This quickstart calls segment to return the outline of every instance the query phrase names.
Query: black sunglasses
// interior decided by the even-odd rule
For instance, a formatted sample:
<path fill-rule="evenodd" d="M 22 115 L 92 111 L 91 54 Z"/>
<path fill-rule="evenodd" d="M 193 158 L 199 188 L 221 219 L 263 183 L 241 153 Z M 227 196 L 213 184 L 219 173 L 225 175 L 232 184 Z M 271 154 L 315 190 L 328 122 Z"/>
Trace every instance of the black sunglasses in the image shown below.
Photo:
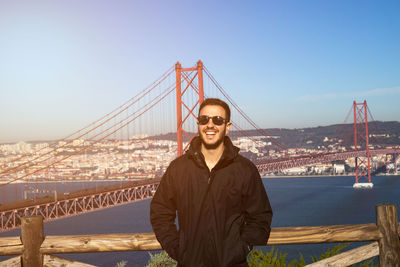
<path fill-rule="evenodd" d="M 202 115 L 198 117 L 198 122 L 200 125 L 204 125 L 208 124 L 209 120 L 212 119 L 213 124 L 217 125 L 218 126 L 222 125 L 226 120 L 223 117 L 219 116 L 213 116 L 211 117 L 206 115 Z"/>

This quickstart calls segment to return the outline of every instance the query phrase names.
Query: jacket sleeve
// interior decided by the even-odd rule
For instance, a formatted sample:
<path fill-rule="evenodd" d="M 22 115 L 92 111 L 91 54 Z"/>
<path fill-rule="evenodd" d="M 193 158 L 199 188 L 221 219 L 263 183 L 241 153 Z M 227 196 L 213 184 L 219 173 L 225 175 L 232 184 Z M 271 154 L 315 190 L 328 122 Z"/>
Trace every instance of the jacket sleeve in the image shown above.
<path fill-rule="evenodd" d="M 258 171 L 256 167 L 252 164 L 251 176 L 244 188 L 243 205 L 245 217 L 245 222 L 242 229 L 241 237 L 249 246 L 258 245 L 266 245 L 270 234 L 272 217 L 273 214 L 268 197 Z"/>
<path fill-rule="evenodd" d="M 179 248 L 179 236 L 175 222 L 176 214 L 176 203 L 174 187 L 172 183 L 171 170 L 171 166 L 169 166 L 162 178 L 150 205 L 150 220 L 155 234 L 162 247 L 173 259 L 177 260 Z"/>

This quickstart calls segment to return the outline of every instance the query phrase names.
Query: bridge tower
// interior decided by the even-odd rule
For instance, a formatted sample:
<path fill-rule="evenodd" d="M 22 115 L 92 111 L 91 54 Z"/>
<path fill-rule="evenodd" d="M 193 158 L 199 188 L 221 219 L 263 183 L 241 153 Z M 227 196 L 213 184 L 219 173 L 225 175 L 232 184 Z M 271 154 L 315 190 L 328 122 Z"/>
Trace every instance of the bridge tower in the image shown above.
<path fill-rule="evenodd" d="M 354 126 L 353 124 L 354 132 L 354 146 L 355 150 L 364 150 L 364 145 L 366 153 L 364 157 L 355 157 L 355 170 L 356 174 L 355 179 L 354 188 L 372 188 L 373 184 L 371 181 L 371 171 L 370 152 L 369 145 L 368 122 L 368 118 L 367 114 L 368 112 L 367 103 L 365 99 L 363 103 L 356 103 L 356 101 L 353 101 L 354 118 Z M 368 180 L 368 182 L 360 182 L 358 181 L 363 178 Z"/>
<path fill-rule="evenodd" d="M 177 153 L 180 157 L 186 149 L 193 137 L 183 128 L 184 123 L 188 121 L 189 116 L 193 116 L 196 120 L 198 115 L 193 113 L 197 105 L 200 106 L 204 99 L 203 76 L 203 63 L 199 60 L 195 67 L 189 68 L 182 68 L 180 63 L 178 61 L 175 65 L 176 77 L 176 90 L 177 112 L 177 146 L 178 144 Z M 195 92 L 194 95 L 196 95 L 196 101 L 191 104 L 187 100 L 185 104 L 184 94 L 188 94 L 191 90 Z M 185 135 L 188 140 L 187 146 L 183 147 L 183 138 Z M 187 110 L 187 114 L 183 118 L 183 110 Z M 197 77 L 197 83 L 195 82 Z"/>

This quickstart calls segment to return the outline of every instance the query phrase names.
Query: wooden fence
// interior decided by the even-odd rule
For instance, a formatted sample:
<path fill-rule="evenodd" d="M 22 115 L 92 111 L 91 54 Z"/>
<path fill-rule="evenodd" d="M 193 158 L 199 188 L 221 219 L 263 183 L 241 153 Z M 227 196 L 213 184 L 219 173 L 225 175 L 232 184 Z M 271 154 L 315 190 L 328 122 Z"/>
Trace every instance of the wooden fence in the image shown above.
<path fill-rule="evenodd" d="M 273 228 L 267 245 L 307 244 L 341 242 L 352 242 L 373 241 L 370 244 L 354 249 L 324 260 L 312 264 L 308 266 L 347 266 L 379 255 L 380 266 L 400 266 L 400 229 L 396 205 L 377 205 L 376 210 L 376 223 L 348 225 Z M 21 229 L 21 237 L 6 237 L 0 238 L 0 256 L 9 255 L 21 255 L 13 261 L 19 266 L 44 267 L 45 255 L 71 253 L 110 252 L 125 251 L 139 251 L 160 250 L 161 247 L 153 233 L 106 234 L 92 235 L 52 236 L 43 236 L 43 220 L 41 216 L 23 217 Z M 90 266 L 84 264 L 80 265 L 77 263 L 64 266 Z"/>

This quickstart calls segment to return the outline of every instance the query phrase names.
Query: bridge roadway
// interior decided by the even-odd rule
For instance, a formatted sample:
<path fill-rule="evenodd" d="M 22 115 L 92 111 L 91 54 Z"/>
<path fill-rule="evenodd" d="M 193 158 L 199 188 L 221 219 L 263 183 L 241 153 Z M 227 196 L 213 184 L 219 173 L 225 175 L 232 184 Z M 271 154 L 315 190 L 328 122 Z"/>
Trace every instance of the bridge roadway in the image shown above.
<path fill-rule="evenodd" d="M 0 232 L 4 232 L 10 230 L 15 229 L 20 227 L 22 217 L 34 215 L 42 215 L 45 222 L 61 218 L 64 218 L 102 209 L 130 203 L 141 200 L 152 198 L 157 188 L 160 181 L 159 179 L 152 179 L 151 181 L 131 182 L 115 185 L 101 187 L 76 191 L 69 194 L 58 197 L 54 200 L 54 196 L 41 197 L 34 201 L 26 200 L 3 204 L 0 208 L 1 217 L 0 220 Z"/>
<path fill-rule="evenodd" d="M 25 216 L 36 215 L 42 215 L 45 221 L 68 217 L 106 208 L 125 204 L 145 199 L 152 198 L 159 184 L 159 178 L 140 182 L 131 182 L 127 183 L 83 190 L 72 192 L 68 195 L 61 196 L 56 199 L 52 196 L 42 197 L 34 201 L 19 201 L 11 203 L 7 203 L 0 206 L 0 211 L 1 215 L 0 222 L 0 232 L 11 230 L 19 227 L 21 222 L 21 218 Z M 348 151 L 350 152 L 332 153 L 316 154 L 279 159 L 265 162 L 259 162 L 255 164 L 261 173 L 271 173 L 285 169 L 318 163 L 331 162 L 337 160 L 343 160 L 354 157 L 365 157 L 367 151 Z M 370 149 L 370 156 L 381 154 L 400 154 L 400 148 Z"/>
<path fill-rule="evenodd" d="M 282 159 L 282 158 L 275 160 L 265 162 L 261 162 L 255 163 L 260 173 L 271 173 L 282 170 L 296 167 L 305 166 L 318 163 L 326 163 L 338 160 L 345 160 L 349 158 L 362 157 L 366 157 L 366 153 L 365 149 L 360 151 L 352 151 L 329 153 L 313 154 L 302 156 L 298 156 L 286 158 Z M 398 147 L 396 148 L 370 149 L 370 156 L 373 156 L 381 154 L 400 154 L 400 148 Z"/>

